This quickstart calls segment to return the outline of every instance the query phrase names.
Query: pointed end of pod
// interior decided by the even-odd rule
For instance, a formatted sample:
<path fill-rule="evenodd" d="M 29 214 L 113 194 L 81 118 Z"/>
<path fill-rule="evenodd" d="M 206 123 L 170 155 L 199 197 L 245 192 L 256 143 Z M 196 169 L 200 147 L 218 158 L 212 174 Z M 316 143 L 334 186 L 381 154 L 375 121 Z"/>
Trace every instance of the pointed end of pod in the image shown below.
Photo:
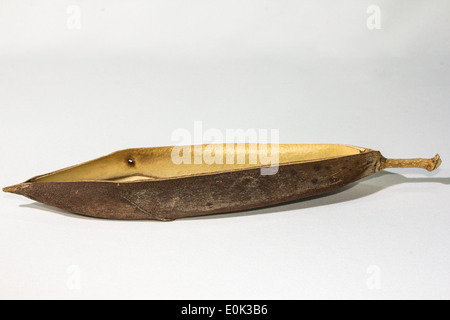
<path fill-rule="evenodd" d="M 25 194 L 25 190 L 30 187 L 30 183 L 22 183 L 20 184 L 11 186 L 3 188 L 2 191 L 5 192 L 11 193 L 18 194 L 22 195 Z"/>

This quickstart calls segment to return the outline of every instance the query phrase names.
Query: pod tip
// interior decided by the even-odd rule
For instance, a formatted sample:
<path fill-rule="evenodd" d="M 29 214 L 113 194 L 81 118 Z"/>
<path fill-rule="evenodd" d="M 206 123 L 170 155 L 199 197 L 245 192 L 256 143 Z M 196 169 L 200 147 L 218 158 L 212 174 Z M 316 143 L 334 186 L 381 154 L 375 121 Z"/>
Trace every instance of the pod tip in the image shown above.
<path fill-rule="evenodd" d="M 2 190 L 3 192 L 14 193 L 15 189 L 16 190 L 15 186 L 8 186 L 10 187 L 6 187 L 2 188 Z"/>
<path fill-rule="evenodd" d="M 21 191 L 29 187 L 29 184 L 22 183 L 22 184 L 15 185 L 7 187 L 2 188 L 2 191 L 5 192 L 19 194 L 23 193 Z"/>

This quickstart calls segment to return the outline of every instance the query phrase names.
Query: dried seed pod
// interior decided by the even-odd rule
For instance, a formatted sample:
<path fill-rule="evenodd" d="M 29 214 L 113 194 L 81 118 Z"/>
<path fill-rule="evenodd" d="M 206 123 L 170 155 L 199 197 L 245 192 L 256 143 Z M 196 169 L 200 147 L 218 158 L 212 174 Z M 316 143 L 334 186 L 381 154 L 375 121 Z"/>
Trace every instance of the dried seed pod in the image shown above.
<path fill-rule="evenodd" d="M 2 189 L 3 191 L 19 194 L 40 202 L 75 213 L 92 217 L 116 219 L 144 219 L 171 220 L 179 218 L 238 211 L 269 206 L 325 193 L 337 189 L 387 168 L 401 168 L 410 167 L 434 170 L 442 163 L 438 154 L 432 159 L 414 159 L 404 160 L 384 158 L 379 151 L 347 145 L 302 145 L 220 144 L 210 145 L 144 148 L 124 150 L 75 166 L 32 178 L 23 183 Z"/>

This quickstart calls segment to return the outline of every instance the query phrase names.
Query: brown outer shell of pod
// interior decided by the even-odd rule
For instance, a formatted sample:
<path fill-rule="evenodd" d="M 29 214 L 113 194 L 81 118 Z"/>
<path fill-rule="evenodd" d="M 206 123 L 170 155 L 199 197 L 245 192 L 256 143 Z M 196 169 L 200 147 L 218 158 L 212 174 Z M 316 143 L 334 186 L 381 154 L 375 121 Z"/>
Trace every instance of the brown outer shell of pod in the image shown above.
<path fill-rule="evenodd" d="M 4 191 L 16 193 L 40 202 L 75 213 L 87 216 L 101 218 L 135 220 L 143 219 L 170 220 L 180 218 L 238 211 L 264 207 L 297 200 L 325 193 L 342 187 L 380 171 L 382 158 L 380 152 L 367 149 L 359 154 L 315 161 L 280 165 L 277 173 L 272 175 L 262 175 L 259 168 L 169 179 L 132 182 L 91 181 L 25 183 L 6 188 Z"/>

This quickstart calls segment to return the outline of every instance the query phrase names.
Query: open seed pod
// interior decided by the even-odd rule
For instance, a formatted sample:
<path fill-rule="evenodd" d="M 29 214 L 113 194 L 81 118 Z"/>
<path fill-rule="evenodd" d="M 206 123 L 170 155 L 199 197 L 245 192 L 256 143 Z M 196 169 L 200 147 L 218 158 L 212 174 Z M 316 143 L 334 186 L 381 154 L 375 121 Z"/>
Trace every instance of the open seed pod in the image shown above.
<path fill-rule="evenodd" d="M 123 150 L 85 163 L 32 178 L 23 183 L 2 189 L 3 191 L 19 194 L 40 202 L 75 213 L 92 217 L 118 219 L 146 219 L 171 220 L 179 218 L 238 211 L 269 206 L 325 193 L 342 187 L 387 168 L 403 168 L 407 167 L 422 168 L 432 171 L 442 163 L 438 154 L 432 159 L 419 159 L 401 160 L 384 158 L 379 151 L 347 145 L 310 145 L 290 144 L 286 145 L 244 144 L 220 144 L 214 145 L 180 146 L 145 148 Z"/>

